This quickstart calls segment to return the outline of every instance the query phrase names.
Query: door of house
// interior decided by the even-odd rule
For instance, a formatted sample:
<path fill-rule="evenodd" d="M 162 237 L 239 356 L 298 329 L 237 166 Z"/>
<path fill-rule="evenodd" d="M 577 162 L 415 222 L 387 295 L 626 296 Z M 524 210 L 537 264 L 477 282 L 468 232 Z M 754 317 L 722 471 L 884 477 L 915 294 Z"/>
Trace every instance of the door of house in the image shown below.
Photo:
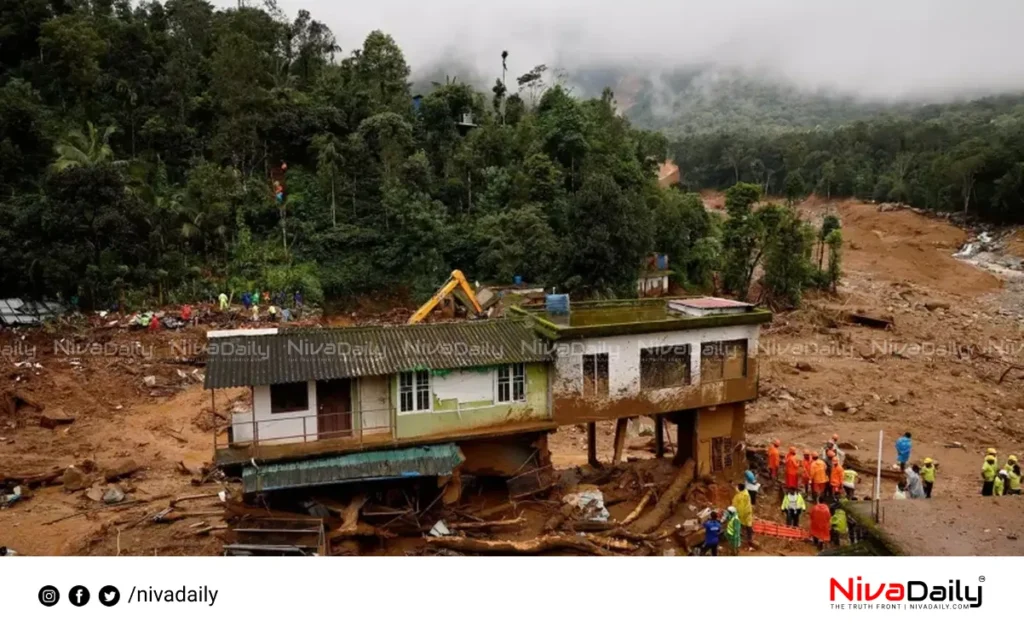
<path fill-rule="evenodd" d="M 318 435 L 320 439 L 327 439 L 350 436 L 352 431 L 351 381 L 347 379 L 317 380 L 317 405 Z"/>

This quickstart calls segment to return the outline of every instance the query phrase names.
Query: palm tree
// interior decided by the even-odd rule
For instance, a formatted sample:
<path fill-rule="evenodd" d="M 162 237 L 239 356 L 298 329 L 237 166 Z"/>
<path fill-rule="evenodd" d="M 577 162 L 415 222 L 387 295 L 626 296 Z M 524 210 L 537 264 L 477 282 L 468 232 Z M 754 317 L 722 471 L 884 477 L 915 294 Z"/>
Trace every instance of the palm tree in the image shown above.
<path fill-rule="evenodd" d="M 67 133 L 61 141 L 56 144 L 55 149 L 58 156 L 52 167 L 58 172 L 73 167 L 89 167 L 101 164 L 114 163 L 112 150 L 109 144 L 109 138 L 116 130 L 115 126 L 108 126 L 100 130 L 89 121 L 84 135 L 79 129 Z"/>

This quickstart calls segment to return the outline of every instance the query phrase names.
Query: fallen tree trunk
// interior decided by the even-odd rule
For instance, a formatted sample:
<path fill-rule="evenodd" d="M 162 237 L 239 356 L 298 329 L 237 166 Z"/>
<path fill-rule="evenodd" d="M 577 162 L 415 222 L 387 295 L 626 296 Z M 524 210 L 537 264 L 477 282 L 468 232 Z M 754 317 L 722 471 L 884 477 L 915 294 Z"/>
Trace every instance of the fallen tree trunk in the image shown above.
<path fill-rule="evenodd" d="M 520 525 L 525 523 L 525 519 L 522 515 L 514 519 L 475 522 L 471 521 L 465 522 L 451 523 L 447 524 L 450 529 L 463 530 L 475 530 L 499 528 Z"/>
<path fill-rule="evenodd" d="M 551 532 L 556 530 L 561 527 L 564 522 L 574 513 L 575 507 L 571 505 L 567 504 L 561 507 L 557 513 L 551 516 L 545 524 L 543 530 L 545 532 Z"/>
<path fill-rule="evenodd" d="M 653 496 L 653 490 L 648 490 L 634 509 L 621 523 L 621 525 L 628 525 L 637 519 L 640 515 Z"/>
<path fill-rule="evenodd" d="M 54 483 L 56 479 L 60 478 L 64 472 L 64 468 L 59 467 L 55 467 L 47 472 L 31 474 L 10 474 L 8 475 L 0 474 L 0 482 L 9 485 L 23 485 L 29 487 L 43 485 L 48 485 Z"/>
<path fill-rule="evenodd" d="M 494 540 L 487 540 L 465 537 L 426 537 L 427 543 L 459 551 L 489 554 L 537 554 L 559 549 L 569 549 L 602 556 L 613 555 L 610 551 L 599 546 L 583 536 L 555 534 L 522 541 Z"/>
<path fill-rule="evenodd" d="M 685 491 L 695 476 L 695 461 L 691 458 L 686 461 L 670 486 L 662 495 L 652 511 L 634 522 L 632 531 L 639 534 L 646 534 L 658 528 L 662 522 L 670 516 L 675 506 L 685 495 Z"/>

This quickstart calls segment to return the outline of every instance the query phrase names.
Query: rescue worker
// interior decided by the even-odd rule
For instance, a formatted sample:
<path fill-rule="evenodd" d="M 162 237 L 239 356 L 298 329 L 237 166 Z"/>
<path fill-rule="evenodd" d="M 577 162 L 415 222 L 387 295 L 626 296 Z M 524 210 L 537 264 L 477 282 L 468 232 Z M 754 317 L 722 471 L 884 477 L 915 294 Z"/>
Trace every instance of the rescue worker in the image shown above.
<path fill-rule="evenodd" d="M 921 476 L 923 483 L 925 498 L 930 499 L 935 480 L 936 465 L 932 458 L 929 457 L 924 459 L 921 469 Z"/>
<path fill-rule="evenodd" d="M 897 453 L 897 460 L 901 471 L 906 471 L 907 465 L 910 461 L 910 457 L 912 448 L 911 432 L 907 432 L 896 441 L 895 446 Z"/>
<path fill-rule="evenodd" d="M 823 446 L 822 452 L 826 454 L 830 451 L 833 451 L 838 457 L 841 464 L 845 459 L 845 453 L 838 447 L 839 435 L 836 433 L 831 436 L 829 441 Z"/>
<path fill-rule="evenodd" d="M 770 480 L 773 482 L 777 480 L 780 463 L 780 454 L 779 449 L 780 443 L 780 439 L 774 439 L 768 448 L 767 453 L 767 463 Z"/>
<path fill-rule="evenodd" d="M 844 538 L 848 538 L 849 531 L 847 517 L 845 511 L 840 507 L 835 510 L 830 521 L 830 539 L 832 544 L 837 547 L 841 545 Z"/>
<path fill-rule="evenodd" d="M 1012 469 L 1014 465 L 1017 465 L 1018 459 L 1016 455 L 1009 455 L 1005 464 L 1002 469 L 1007 471 L 1009 473 Z"/>
<path fill-rule="evenodd" d="M 221 292 L 218 298 L 220 311 L 223 312 L 227 311 L 228 307 L 228 298 L 227 294 Z"/>
<path fill-rule="evenodd" d="M 819 551 L 824 550 L 824 543 L 831 541 L 831 514 L 827 505 L 819 500 L 812 508 L 810 512 L 810 530 L 813 541 Z"/>
<path fill-rule="evenodd" d="M 724 530 L 727 542 L 733 555 L 737 555 L 740 547 L 742 526 L 738 517 L 737 509 L 732 506 L 727 508 L 724 519 L 725 528 Z"/>
<path fill-rule="evenodd" d="M 737 491 L 732 500 L 732 505 L 736 510 L 741 527 L 741 532 L 746 539 L 749 547 L 753 550 L 754 539 L 753 526 L 753 509 L 750 495 L 744 482 L 737 485 Z"/>
<path fill-rule="evenodd" d="M 993 448 L 989 448 L 986 452 L 986 455 L 991 455 L 995 459 L 997 464 L 998 464 L 998 454 L 997 449 Z"/>
<path fill-rule="evenodd" d="M 812 489 L 815 501 L 820 501 L 824 494 L 828 481 L 828 477 L 826 473 L 826 464 L 819 456 L 817 452 L 813 452 L 812 456 L 814 460 L 811 467 L 811 477 Z"/>
<path fill-rule="evenodd" d="M 1000 470 L 997 477 L 995 478 L 993 488 L 993 494 L 996 496 L 1003 496 L 1006 490 L 1008 477 L 1008 473 L 1004 470 Z"/>
<path fill-rule="evenodd" d="M 241 295 L 241 300 L 244 308 L 247 312 L 252 304 L 251 294 L 247 291 Z"/>
<path fill-rule="evenodd" d="M 996 456 L 990 453 L 985 458 L 981 472 L 983 481 L 982 491 L 981 492 L 982 496 L 992 496 L 994 487 L 994 481 L 997 473 Z"/>
<path fill-rule="evenodd" d="M 832 466 L 835 460 L 835 453 L 833 450 L 829 450 L 824 453 L 825 457 L 824 459 L 826 466 L 826 475 L 831 479 Z"/>
<path fill-rule="evenodd" d="M 1007 479 L 1006 494 L 1013 495 L 1021 495 L 1021 470 L 1019 464 L 1014 464 L 1011 470 L 1006 470 L 1007 474 Z"/>
<path fill-rule="evenodd" d="M 722 530 L 722 526 L 718 519 L 718 513 L 712 510 L 709 520 L 703 524 L 704 530 L 704 542 L 700 548 L 700 552 L 702 556 L 710 551 L 713 557 L 717 557 L 718 553 L 719 541 Z"/>
<path fill-rule="evenodd" d="M 250 295 L 250 299 L 253 306 L 258 306 L 260 302 L 260 295 L 259 291 L 253 291 Z"/>
<path fill-rule="evenodd" d="M 858 473 L 851 468 L 843 468 L 843 487 L 847 498 L 852 500 L 855 499 L 855 489 L 858 478 Z"/>
<path fill-rule="evenodd" d="M 747 470 L 745 473 L 745 485 L 750 497 L 751 504 L 756 505 L 757 498 L 761 485 L 757 480 L 757 477 L 753 470 Z"/>
<path fill-rule="evenodd" d="M 795 489 L 799 488 L 800 471 L 802 467 L 795 447 L 790 446 L 788 450 L 785 462 L 785 485 L 787 489 Z"/>
<path fill-rule="evenodd" d="M 841 494 L 843 490 L 844 478 L 845 473 L 838 457 L 834 455 L 833 458 L 833 464 L 830 476 L 831 492 L 834 498 L 838 501 L 841 497 Z"/>
<path fill-rule="evenodd" d="M 268 316 L 269 320 L 273 321 L 277 321 L 277 307 L 271 304 L 268 308 Z"/>
<path fill-rule="evenodd" d="M 803 453 L 802 468 L 801 475 L 804 485 L 804 493 L 810 496 L 812 488 L 812 477 L 811 477 L 813 461 L 809 449 L 804 449 Z"/>
<path fill-rule="evenodd" d="M 897 485 L 897 489 L 894 493 L 893 498 L 895 500 L 904 500 L 907 498 L 906 491 L 906 486 L 904 482 L 900 481 Z"/>
<path fill-rule="evenodd" d="M 799 527 L 799 521 L 801 514 L 806 508 L 806 503 L 803 497 L 795 487 L 790 487 L 781 504 L 781 511 L 786 515 L 786 526 Z"/>
<path fill-rule="evenodd" d="M 911 499 L 923 499 L 925 496 L 922 480 L 920 474 L 920 466 L 915 464 L 905 472 L 907 479 L 907 490 Z"/>
<path fill-rule="evenodd" d="M 181 319 L 184 324 L 190 324 L 192 319 L 192 306 L 188 304 L 182 305 L 180 316 Z"/>
<path fill-rule="evenodd" d="M 259 308 L 258 304 L 253 304 L 251 308 L 252 317 L 252 321 L 257 322 L 259 319 Z"/>

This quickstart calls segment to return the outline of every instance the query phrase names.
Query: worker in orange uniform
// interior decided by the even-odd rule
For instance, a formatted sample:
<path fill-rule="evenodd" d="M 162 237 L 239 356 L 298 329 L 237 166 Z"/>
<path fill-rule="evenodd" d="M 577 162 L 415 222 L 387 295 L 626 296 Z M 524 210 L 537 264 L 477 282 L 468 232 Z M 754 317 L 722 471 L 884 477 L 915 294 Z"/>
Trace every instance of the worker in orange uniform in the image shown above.
<path fill-rule="evenodd" d="M 827 505 L 819 499 L 810 512 L 810 530 L 813 541 L 819 551 L 824 550 L 824 544 L 831 541 L 831 514 Z"/>
<path fill-rule="evenodd" d="M 845 473 L 841 462 L 837 456 L 832 456 L 833 464 L 830 475 L 830 479 L 831 491 L 834 499 L 838 500 L 842 498 L 844 478 Z"/>
<path fill-rule="evenodd" d="M 804 449 L 803 454 L 801 478 L 802 477 L 805 494 L 810 495 L 812 486 L 811 481 L 812 479 L 811 474 L 813 461 L 809 449 Z"/>
<path fill-rule="evenodd" d="M 779 449 L 780 443 L 780 439 L 774 439 L 768 448 L 767 453 L 769 476 L 772 482 L 777 481 L 777 477 L 780 464 L 780 454 Z"/>
<path fill-rule="evenodd" d="M 785 461 L 785 485 L 787 489 L 798 489 L 800 474 L 802 466 L 795 447 L 790 446 Z"/>
<path fill-rule="evenodd" d="M 829 481 L 828 475 L 826 471 L 826 462 L 822 460 L 817 452 L 813 452 L 812 457 L 814 460 L 811 466 L 811 477 L 812 489 L 815 501 L 820 502 L 823 497 L 827 485 Z"/>

